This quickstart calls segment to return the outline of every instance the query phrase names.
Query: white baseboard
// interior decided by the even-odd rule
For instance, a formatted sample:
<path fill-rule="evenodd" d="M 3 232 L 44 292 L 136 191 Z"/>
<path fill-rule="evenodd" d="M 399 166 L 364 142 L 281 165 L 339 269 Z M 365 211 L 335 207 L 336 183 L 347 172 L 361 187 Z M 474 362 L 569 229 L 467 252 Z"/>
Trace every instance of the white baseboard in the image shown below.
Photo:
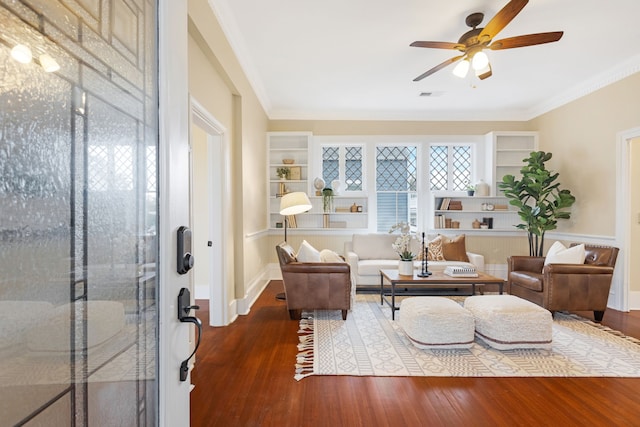
<path fill-rule="evenodd" d="M 242 315 L 247 315 L 250 311 L 251 307 L 255 302 L 268 284 L 270 279 L 269 274 L 270 268 L 268 264 L 250 283 L 245 294 L 242 298 L 236 300 L 236 304 L 237 314 Z"/>

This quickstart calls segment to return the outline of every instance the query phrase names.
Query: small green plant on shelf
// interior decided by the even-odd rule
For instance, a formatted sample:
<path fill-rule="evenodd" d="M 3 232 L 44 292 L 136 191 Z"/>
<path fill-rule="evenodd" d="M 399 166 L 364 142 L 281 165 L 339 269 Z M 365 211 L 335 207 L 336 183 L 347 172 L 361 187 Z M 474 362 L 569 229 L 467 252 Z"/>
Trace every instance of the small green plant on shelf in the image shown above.
<path fill-rule="evenodd" d="M 323 211 L 326 212 L 332 212 L 334 194 L 332 188 L 324 188 L 322 191 L 323 207 Z"/>
<path fill-rule="evenodd" d="M 276 171 L 277 176 L 281 179 L 287 179 L 287 181 L 290 177 L 290 169 L 286 167 L 278 167 Z"/>

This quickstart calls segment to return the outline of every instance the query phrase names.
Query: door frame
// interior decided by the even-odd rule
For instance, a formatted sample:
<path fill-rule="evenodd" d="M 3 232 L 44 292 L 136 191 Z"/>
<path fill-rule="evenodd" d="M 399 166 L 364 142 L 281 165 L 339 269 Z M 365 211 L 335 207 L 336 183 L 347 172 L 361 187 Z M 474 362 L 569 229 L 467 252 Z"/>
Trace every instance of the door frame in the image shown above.
<path fill-rule="evenodd" d="M 630 308 L 630 271 L 628 258 L 630 243 L 630 222 L 632 217 L 631 208 L 629 201 L 629 195 L 631 191 L 631 186 L 630 177 L 631 171 L 629 163 L 630 153 L 630 144 L 633 139 L 640 138 L 640 127 L 619 132 L 617 136 L 616 168 L 617 172 L 616 185 L 616 239 L 620 248 L 618 260 L 618 269 L 617 269 L 619 280 L 615 281 L 618 285 L 614 293 L 614 307 L 619 310 L 627 312 Z"/>
<path fill-rule="evenodd" d="M 230 186 L 230 149 L 228 145 L 227 130 L 204 106 L 191 95 L 190 102 L 191 124 L 199 127 L 207 133 L 207 158 L 208 171 L 207 176 L 209 192 L 208 197 L 209 231 L 210 235 L 206 239 L 213 242 L 208 274 L 209 283 L 208 292 L 210 320 L 209 325 L 214 326 L 224 326 L 230 323 L 229 310 L 229 287 L 231 283 L 230 272 L 227 266 L 228 258 L 225 246 L 225 230 L 229 230 L 229 208 L 232 204 Z"/>
<path fill-rule="evenodd" d="M 177 318 L 177 297 L 182 287 L 189 287 L 189 273 L 183 275 L 177 274 L 177 228 L 183 225 L 189 225 L 189 148 L 188 69 L 188 7 L 186 1 L 158 0 L 158 102 L 159 108 L 158 187 L 158 249 L 159 253 L 158 270 L 157 314 L 159 335 L 158 342 L 158 426 L 190 425 L 190 375 L 184 383 L 179 380 L 180 363 L 189 356 L 189 330 L 192 325 L 180 323 Z"/>

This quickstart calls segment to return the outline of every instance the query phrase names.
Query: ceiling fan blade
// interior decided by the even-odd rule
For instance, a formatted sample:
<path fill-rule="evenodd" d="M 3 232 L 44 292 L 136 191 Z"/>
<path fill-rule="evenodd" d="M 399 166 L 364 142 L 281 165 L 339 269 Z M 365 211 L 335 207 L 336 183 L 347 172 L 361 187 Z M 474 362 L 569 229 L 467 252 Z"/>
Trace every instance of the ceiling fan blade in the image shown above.
<path fill-rule="evenodd" d="M 563 35 L 563 31 L 558 31 L 556 32 L 551 32 L 522 35 L 495 41 L 490 45 L 488 47 L 493 50 L 509 49 L 529 46 L 553 42 L 558 41 Z"/>
<path fill-rule="evenodd" d="M 461 50 L 466 47 L 462 44 L 450 42 L 426 41 L 416 41 L 412 43 L 411 42 L 410 46 L 415 47 L 431 48 L 446 49 L 456 49 Z"/>
<path fill-rule="evenodd" d="M 482 30 L 478 36 L 479 41 L 487 41 L 493 38 L 521 11 L 528 2 L 528 0 L 511 0 L 508 4 L 503 7 L 487 24 Z"/>
<path fill-rule="evenodd" d="M 419 81 L 428 76 L 432 74 L 461 59 L 465 56 L 463 55 L 459 55 L 461 56 L 454 57 L 447 60 L 440 64 L 435 67 L 432 68 L 421 75 L 415 78 L 413 81 Z"/>

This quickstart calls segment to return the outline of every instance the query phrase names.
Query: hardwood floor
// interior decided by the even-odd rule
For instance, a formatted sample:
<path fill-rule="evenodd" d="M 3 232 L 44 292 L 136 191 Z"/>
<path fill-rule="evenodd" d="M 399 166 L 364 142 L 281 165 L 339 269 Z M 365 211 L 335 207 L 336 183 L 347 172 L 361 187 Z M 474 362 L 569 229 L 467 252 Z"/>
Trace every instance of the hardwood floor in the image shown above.
<path fill-rule="evenodd" d="M 283 291 L 281 281 L 272 281 L 246 316 L 241 316 L 231 325 L 221 328 L 203 327 L 203 340 L 191 378 L 195 387 L 191 394 L 191 425 L 195 427 L 208 426 L 427 426 L 640 426 L 640 379 L 620 378 L 472 378 L 411 377 L 407 378 L 326 376 L 310 376 L 298 382 L 293 379 L 296 353 L 298 322 L 289 320 L 285 302 L 275 300 L 275 294 Z M 608 309 L 602 323 L 633 337 L 640 338 L 640 311 L 624 313 Z M 208 324 L 207 302 L 199 301 L 201 309 L 198 313 L 204 325 Z"/>

